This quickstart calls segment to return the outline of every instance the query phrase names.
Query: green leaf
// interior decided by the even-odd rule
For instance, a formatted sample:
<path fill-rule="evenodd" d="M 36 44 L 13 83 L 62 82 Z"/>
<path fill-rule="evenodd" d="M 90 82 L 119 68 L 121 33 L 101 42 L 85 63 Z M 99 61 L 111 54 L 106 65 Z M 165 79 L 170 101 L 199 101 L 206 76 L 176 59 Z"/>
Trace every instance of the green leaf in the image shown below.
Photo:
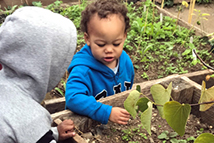
<path fill-rule="evenodd" d="M 175 101 L 170 101 L 166 103 L 165 103 L 163 107 L 163 111 L 165 116 L 165 118 L 167 122 L 173 130 L 179 134 L 181 136 L 183 136 L 185 132 L 185 128 L 188 116 L 189 116 L 191 110 L 191 106 L 188 104 L 180 104 L 179 102 Z"/>
<path fill-rule="evenodd" d="M 194 66 L 199 62 L 197 60 L 193 60 L 192 63 Z"/>
<path fill-rule="evenodd" d="M 187 137 L 187 141 L 194 141 L 196 139 L 192 136 L 188 138 Z"/>
<path fill-rule="evenodd" d="M 177 138 L 172 138 L 171 140 L 170 138 L 170 143 L 180 143 L 179 140 L 175 139 Z"/>
<path fill-rule="evenodd" d="M 136 104 L 138 107 L 138 111 L 141 110 L 139 111 L 144 112 L 148 107 L 147 103 L 149 102 L 149 99 L 148 99 L 144 97 L 143 97 L 139 99 Z"/>
<path fill-rule="evenodd" d="M 214 135 L 210 133 L 202 133 L 202 134 L 198 136 L 194 142 L 195 143 L 213 143 L 214 141 Z"/>
<path fill-rule="evenodd" d="M 207 13 L 203 13 L 202 16 L 209 16 L 211 15 Z"/>
<path fill-rule="evenodd" d="M 182 54 L 182 56 L 188 55 L 188 54 L 192 52 L 192 50 L 190 49 L 186 49 Z"/>
<path fill-rule="evenodd" d="M 141 93 L 141 89 L 140 85 L 137 85 L 136 88 L 137 91 Z"/>
<path fill-rule="evenodd" d="M 150 136 L 151 134 L 151 126 L 152 112 L 152 104 L 150 101 L 147 103 L 148 107 L 141 115 L 141 122 L 143 126 L 149 134 Z"/>
<path fill-rule="evenodd" d="M 169 135 L 168 137 L 169 132 L 167 131 L 165 131 L 161 133 L 158 137 L 158 139 L 169 139 Z"/>
<path fill-rule="evenodd" d="M 136 115 L 137 115 L 136 108 L 137 107 L 136 104 L 139 99 L 140 93 L 136 90 L 132 90 L 134 91 L 131 91 L 129 95 L 125 101 L 124 100 L 124 105 L 125 109 L 129 112 L 134 119 L 135 119 Z"/>
<path fill-rule="evenodd" d="M 214 101 L 214 86 L 213 86 L 208 89 L 206 89 L 206 85 L 205 81 L 202 81 L 202 83 L 201 96 L 198 103 L 201 104 L 199 103 Z M 200 109 L 198 110 L 203 111 L 209 110 L 208 109 L 212 106 L 213 106 L 214 103 L 210 103 L 212 104 L 206 104 L 200 105 Z"/>
<path fill-rule="evenodd" d="M 170 100 L 170 97 L 172 89 L 172 82 L 171 82 L 166 90 L 162 85 L 158 84 L 152 86 L 150 90 L 151 93 L 156 104 L 163 105 Z M 165 119 L 163 111 L 163 107 L 161 106 L 157 106 L 158 109 L 161 117 L 164 119 Z"/>
<path fill-rule="evenodd" d="M 169 137 L 173 138 L 177 136 L 178 134 L 175 132 L 170 132 L 169 135 Z"/>
<path fill-rule="evenodd" d="M 138 65 L 134 65 L 135 68 L 138 69 L 139 69 L 139 66 Z"/>
<path fill-rule="evenodd" d="M 59 95 L 65 96 L 62 90 L 57 87 L 55 87 L 55 90 L 59 92 L 61 94 Z"/>

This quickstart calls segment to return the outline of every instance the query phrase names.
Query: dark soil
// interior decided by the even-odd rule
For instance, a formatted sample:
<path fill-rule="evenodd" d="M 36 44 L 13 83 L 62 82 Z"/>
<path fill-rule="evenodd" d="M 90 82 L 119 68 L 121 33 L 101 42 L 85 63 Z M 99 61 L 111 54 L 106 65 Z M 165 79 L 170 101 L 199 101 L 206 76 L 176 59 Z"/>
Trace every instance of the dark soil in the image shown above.
<path fill-rule="evenodd" d="M 169 131 L 167 132 L 172 133 L 174 132 L 172 128 L 167 124 L 166 120 L 163 119 L 159 116 L 157 108 L 153 108 L 153 112 L 151 124 L 151 129 L 152 133 L 151 136 L 147 133 L 145 129 L 143 129 L 141 122 L 140 124 L 140 120 L 138 117 L 135 119 L 131 118 L 128 124 L 126 125 L 119 125 L 115 123 L 110 122 L 106 125 L 99 125 L 92 129 L 91 131 L 94 136 L 89 136 L 87 140 L 92 143 L 93 141 L 96 143 L 103 143 L 101 142 L 110 143 L 122 143 L 120 142 L 129 143 L 161 143 L 165 140 L 167 142 L 165 143 L 170 143 L 170 139 L 185 140 L 192 138 L 197 138 L 199 134 L 206 132 L 210 133 L 214 133 L 214 131 L 211 126 L 208 125 L 200 122 L 200 119 L 193 115 L 190 115 L 188 120 L 187 123 L 185 131 L 185 135 L 181 137 L 178 134 L 176 137 L 167 139 L 160 139 L 159 140 L 158 136 L 165 131 Z M 189 143 L 193 143 L 193 140 L 188 142 Z"/>

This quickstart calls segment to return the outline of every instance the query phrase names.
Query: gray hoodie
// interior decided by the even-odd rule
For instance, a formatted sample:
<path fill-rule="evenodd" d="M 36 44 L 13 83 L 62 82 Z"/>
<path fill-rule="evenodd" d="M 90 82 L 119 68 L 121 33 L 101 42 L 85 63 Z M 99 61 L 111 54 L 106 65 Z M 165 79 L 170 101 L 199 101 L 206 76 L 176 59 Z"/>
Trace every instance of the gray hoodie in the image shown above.
<path fill-rule="evenodd" d="M 45 9 L 36 7 L 23 7 L 15 11 L 12 15 L 8 16 L 0 28 L 0 63 L 3 67 L 0 71 L 0 143 L 35 143 L 47 134 L 52 133 L 55 139 L 58 140 L 58 132 L 56 128 L 51 128 L 51 124 L 52 120 L 48 111 L 40 105 L 46 94 L 49 91 L 55 87 L 62 77 L 71 61 L 76 48 L 77 33 L 74 24 L 69 19 Z M 46 140 L 48 142 L 54 143 L 56 141 Z"/>

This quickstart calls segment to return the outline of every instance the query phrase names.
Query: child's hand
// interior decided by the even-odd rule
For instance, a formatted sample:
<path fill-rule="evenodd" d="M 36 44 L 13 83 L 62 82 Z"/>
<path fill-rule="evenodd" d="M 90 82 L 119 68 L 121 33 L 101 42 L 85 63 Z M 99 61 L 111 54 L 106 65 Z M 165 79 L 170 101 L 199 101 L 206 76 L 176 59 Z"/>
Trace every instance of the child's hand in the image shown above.
<path fill-rule="evenodd" d="M 127 124 L 130 117 L 130 116 L 129 112 L 122 108 L 117 107 L 113 107 L 109 118 L 110 121 L 120 124 L 125 124 L 123 125 Z"/>
<path fill-rule="evenodd" d="M 59 139 L 57 140 L 61 141 L 59 140 L 64 140 L 68 138 L 73 137 L 75 136 L 75 132 L 74 131 L 75 127 L 73 121 L 69 119 L 67 120 L 65 120 L 57 126 L 57 127 L 59 134 Z"/>

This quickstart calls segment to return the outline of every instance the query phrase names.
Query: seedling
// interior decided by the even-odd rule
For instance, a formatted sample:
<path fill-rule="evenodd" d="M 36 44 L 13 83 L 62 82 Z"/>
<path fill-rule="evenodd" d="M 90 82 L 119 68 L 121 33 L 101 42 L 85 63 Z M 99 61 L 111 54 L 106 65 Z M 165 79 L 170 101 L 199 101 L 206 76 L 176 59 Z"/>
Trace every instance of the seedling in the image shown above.
<path fill-rule="evenodd" d="M 168 131 L 164 131 L 158 136 L 158 140 L 159 139 L 167 141 L 170 140 L 170 141 L 174 139 L 178 134 L 175 132 L 171 132 L 169 133 Z"/>

